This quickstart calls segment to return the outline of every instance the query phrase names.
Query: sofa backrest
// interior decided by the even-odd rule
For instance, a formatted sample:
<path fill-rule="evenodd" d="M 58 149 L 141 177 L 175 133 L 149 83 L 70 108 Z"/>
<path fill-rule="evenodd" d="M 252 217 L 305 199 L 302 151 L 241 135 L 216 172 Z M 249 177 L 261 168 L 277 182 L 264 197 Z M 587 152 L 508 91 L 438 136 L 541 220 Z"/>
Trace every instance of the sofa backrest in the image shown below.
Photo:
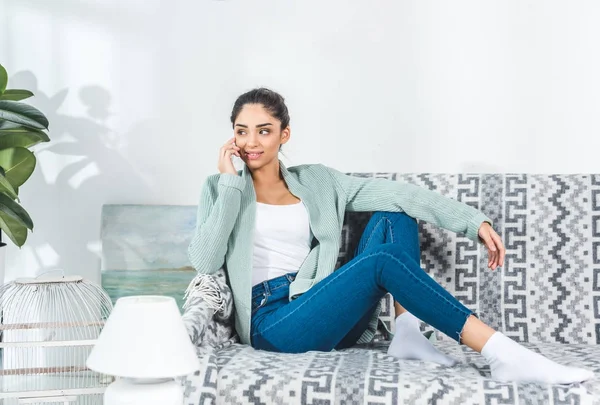
<path fill-rule="evenodd" d="M 521 342 L 600 343 L 600 175 L 451 174 L 348 173 L 359 177 L 380 177 L 417 184 L 478 208 L 494 221 L 494 228 L 501 236 L 506 248 L 506 258 L 504 267 L 491 271 L 487 266 L 487 250 L 464 237 L 420 221 L 421 261 L 423 269 L 489 325 Z M 338 266 L 350 260 L 371 213 L 346 213 Z M 380 319 L 393 329 L 394 314 L 391 297 L 387 295 Z"/>

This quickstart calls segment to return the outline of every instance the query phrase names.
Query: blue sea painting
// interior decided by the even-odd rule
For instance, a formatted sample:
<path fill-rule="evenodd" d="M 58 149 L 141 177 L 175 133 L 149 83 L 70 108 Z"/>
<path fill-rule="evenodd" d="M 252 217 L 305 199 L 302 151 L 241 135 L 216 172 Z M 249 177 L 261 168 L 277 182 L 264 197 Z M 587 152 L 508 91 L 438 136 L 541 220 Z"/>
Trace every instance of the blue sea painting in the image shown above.
<path fill-rule="evenodd" d="M 154 205 L 104 205 L 102 210 L 101 229 L 102 248 L 101 267 L 102 286 L 107 292 L 114 304 L 118 298 L 133 295 L 166 295 L 174 298 L 182 311 L 183 296 L 188 285 L 196 274 L 187 257 L 187 249 L 195 230 L 196 214 L 196 206 Z"/>

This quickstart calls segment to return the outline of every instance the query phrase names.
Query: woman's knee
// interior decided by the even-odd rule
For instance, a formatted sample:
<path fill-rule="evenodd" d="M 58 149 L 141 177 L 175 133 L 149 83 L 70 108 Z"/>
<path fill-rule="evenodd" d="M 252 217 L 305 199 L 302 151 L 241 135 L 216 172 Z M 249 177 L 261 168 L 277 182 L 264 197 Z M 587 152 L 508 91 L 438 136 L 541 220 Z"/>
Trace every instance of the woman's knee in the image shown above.
<path fill-rule="evenodd" d="M 377 224 L 386 223 L 389 229 L 388 242 L 399 244 L 405 246 L 408 252 L 415 261 L 420 261 L 420 245 L 418 227 L 417 221 L 404 212 L 384 212 L 380 211 L 373 214 L 372 221 L 376 221 Z"/>
<path fill-rule="evenodd" d="M 408 230 L 414 230 L 415 234 L 419 233 L 418 232 L 418 227 L 416 219 L 410 216 L 404 212 L 394 212 L 378 211 L 373 213 L 372 220 L 379 221 L 383 219 L 389 221 L 389 223 L 395 227 L 400 227 L 405 228 Z"/>

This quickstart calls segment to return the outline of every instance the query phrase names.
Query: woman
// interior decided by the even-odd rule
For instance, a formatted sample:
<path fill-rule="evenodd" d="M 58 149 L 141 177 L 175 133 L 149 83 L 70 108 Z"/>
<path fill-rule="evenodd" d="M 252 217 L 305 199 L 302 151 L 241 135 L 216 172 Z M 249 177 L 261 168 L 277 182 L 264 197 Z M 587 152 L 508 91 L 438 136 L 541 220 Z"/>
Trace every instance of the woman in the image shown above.
<path fill-rule="evenodd" d="M 394 296 L 397 315 L 396 331 L 387 353 L 400 358 L 431 361 L 450 366 L 456 361 L 436 350 L 419 332 L 419 318 L 458 341 L 481 353 L 490 364 L 492 377 L 497 380 L 548 383 L 573 383 L 592 378 L 592 371 L 560 365 L 527 349 L 488 326 L 419 268 L 419 250 L 414 217 L 481 241 L 487 248 L 491 270 L 503 265 L 505 249 L 487 217 L 472 207 L 416 186 L 382 179 L 367 179 L 348 176 L 322 165 L 304 165 L 287 168 L 277 159 L 280 149 L 290 138 L 289 114 L 283 98 L 275 92 L 261 88 L 241 95 L 235 103 L 231 117 L 235 135 L 220 150 L 218 168 L 220 173 L 209 177 L 204 184 L 197 219 L 197 230 L 189 247 L 189 259 L 199 273 L 212 274 L 225 265 L 234 297 L 236 329 L 242 342 L 257 349 L 292 353 L 341 349 L 372 339 L 376 327 L 380 300 L 388 291 Z M 363 234 L 354 258 L 334 272 L 339 249 L 339 238 L 345 211 L 375 211 Z M 237 172 L 231 161 L 233 154 L 245 162 L 244 170 Z"/>

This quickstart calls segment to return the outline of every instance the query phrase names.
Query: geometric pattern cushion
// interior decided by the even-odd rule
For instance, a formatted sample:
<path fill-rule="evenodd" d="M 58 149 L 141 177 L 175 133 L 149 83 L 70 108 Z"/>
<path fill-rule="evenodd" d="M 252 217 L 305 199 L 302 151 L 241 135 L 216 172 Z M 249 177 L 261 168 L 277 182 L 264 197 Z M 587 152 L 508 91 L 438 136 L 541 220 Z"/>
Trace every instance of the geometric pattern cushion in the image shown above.
<path fill-rule="evenodd" d="M 312 351 L 298 354 L 276 353 L 252 349 L 249 345 L 234 344 L 211 354 L 203 353 L 199 358 L 201 372 L 185 377 L 183 381 L 186 397 L 185 405 L 226 404 L 368 404 L 372 405 L 403 404 L 447 404 L 464 405 L 497 404 L 592 404 L 600 402 L 600 378 L 568 386 L 507 383 L 492 381 L 489 368 L 481 356 L 469 348 L 447 341 L 435 342 L 437 348 L 460 361 L 455 367 L 447 368 L 428 362 L 399 360 L 386 354 L 389 342 L 377 342 L 331 352 Z M 600 371 L 600 345 L 565 345 L 557 343 L 525 344 L 525 346 L 556 361 Z"/>
<path fill-rule="evenodd" d="M 487 268 L 487 250 L 463 236 L 420 222 L 421 264 L 423 269 L 489 325 L 520 342 L 546 342 L 600 344 L 600 175 L 458 174 L 348 173 L 360 177 L 378 177 L 415 184 L 430 189 L 479 209 L 494 221 L 494 228 L 500 235 L 507 250 L 504 266 L 494 271 Z M 350 259 L 371 213 L 347 213 L 341 239 L 341 246 L 338 267 Z M 394 319 L 393 301 L 389 293 L 382 301 L 381 321 L 393 331 Z M 451 339 L 437 331 L 440 339 Z"/>

